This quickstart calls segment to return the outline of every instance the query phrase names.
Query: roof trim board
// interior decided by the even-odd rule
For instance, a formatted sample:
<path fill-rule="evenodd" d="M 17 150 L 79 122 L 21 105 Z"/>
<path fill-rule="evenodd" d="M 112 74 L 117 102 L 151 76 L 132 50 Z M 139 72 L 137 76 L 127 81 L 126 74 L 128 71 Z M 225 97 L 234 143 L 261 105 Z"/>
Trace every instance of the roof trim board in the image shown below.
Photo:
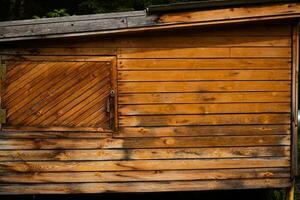
<path fill-rule="evenodd" d="M 168 13 L 160 15 L 147 15 L 142 11 L 94 15 L 66 17 L 51 19 L 29 20 L 16 21 L 11 23 L 5 22 L 0 23 L 0 42 L 52 38 L 56 38 L 82 36 L 95 35 L 101 35 L 117 33 L 125 33 L 143 31 L 165 29 L 185 27 L 196 26 L 205 26 L 223 24 L 270 20 L 289 19 L 300 18 L 300 3 L 281 3 L 279 4 L 267 4 L 252 6 L 228 8 L 209 10 L 193 11 L 177 13 Z"/>
<path fill-rule="evenodd" d="M 146 8 L 146 12 L 149 14 L 158 14 L 174 12 L 180 12 L 190 10 L 204 10 L 221 8 L 232 7 L 242 6 L 247 5 L 245 6 L 253 5 L 271 3 L 286 3 L 297 2 L 300 0 L 242 0 L 244 1 L 238 0 L 207 0 L 205 1 L 194 1 L 190 2 L 176 3 L 160 5 L 152 5 Z"/>

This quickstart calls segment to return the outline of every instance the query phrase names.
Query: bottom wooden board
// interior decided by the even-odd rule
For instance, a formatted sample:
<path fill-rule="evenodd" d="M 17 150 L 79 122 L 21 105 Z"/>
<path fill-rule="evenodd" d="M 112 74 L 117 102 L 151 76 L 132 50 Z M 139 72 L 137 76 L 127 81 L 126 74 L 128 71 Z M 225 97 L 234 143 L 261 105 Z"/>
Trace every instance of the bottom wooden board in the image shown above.
<path fill-rule="evenodd" d="M 0 184 L 0 194 L 68 194 L 91 193 L 128 192 L 153 192 L 176 191 L 191 191 L 208 190 L 231 189 L 244 189 L 267 188 L 284 188 L 289 187 L 291 183 L 289 178 L 284 178 L 278 179 L 249 179 L 229 180 L 199 181 L 179 181 L 147 182 L 116 183 L 87 183 L 65 184 Z"/>

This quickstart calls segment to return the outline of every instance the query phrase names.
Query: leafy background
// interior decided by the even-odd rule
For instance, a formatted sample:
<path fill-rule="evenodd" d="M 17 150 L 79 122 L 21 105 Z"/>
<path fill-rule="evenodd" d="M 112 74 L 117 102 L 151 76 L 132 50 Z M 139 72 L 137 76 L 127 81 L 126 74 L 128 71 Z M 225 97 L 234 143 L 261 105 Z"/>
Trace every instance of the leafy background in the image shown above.
<path fill-rule="evenodd" d="M 149 5 L 162 4 L 192 1 L 190 0 L 0 0 L 0 21 L 37 18 L 46 17 L 56 17 L 70 15 L 77 15 L 90 14 L 110 12 L 127 11 L 138 10 L 142 10 Z"/>

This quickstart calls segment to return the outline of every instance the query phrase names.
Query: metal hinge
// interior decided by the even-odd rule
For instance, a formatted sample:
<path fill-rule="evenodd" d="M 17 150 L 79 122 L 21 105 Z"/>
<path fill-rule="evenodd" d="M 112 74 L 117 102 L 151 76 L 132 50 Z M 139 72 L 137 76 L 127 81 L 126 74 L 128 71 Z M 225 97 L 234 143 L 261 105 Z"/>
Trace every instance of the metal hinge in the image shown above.
<path fill-rule="evenodd" d="M 6 73 L 6 65 L 4 64 L 0 64 L 0 79 L 3 80 L 5 79 Z"/>
<path fill-rule="evenodd" d="M 6 122 L 6 109 L 0 109 L 0 122 L 1 124 L 5 124 Z"/>

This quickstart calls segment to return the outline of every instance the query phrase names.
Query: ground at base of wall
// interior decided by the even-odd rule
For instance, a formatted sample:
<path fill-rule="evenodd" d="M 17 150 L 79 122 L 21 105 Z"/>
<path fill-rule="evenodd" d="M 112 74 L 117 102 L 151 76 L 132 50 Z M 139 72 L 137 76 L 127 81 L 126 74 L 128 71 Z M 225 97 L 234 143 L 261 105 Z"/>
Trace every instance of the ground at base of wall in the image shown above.
<path fill-rule="evenodd" d="M 42 195 L 10 196 L 0 196 L 0 200 L 62 200 L 60 199 L 69 200 L 111 200 L 115 199 L 120 200 L 163 200 L 171 198 L 175 200 L 224 200 L 222 199 L 239 200 L 241 199 L 246 200 L 284 200 L 284 190 L 235 190 L 233 191 L 219 191 L 197 192 L 184 192 L 162 193 L 147 193 L 125 194 L 110 194 L 88 195 Z M 297 195 L 299 200 L 300 200 L 300 179 L 299 181 L 297 191 Z"/>

